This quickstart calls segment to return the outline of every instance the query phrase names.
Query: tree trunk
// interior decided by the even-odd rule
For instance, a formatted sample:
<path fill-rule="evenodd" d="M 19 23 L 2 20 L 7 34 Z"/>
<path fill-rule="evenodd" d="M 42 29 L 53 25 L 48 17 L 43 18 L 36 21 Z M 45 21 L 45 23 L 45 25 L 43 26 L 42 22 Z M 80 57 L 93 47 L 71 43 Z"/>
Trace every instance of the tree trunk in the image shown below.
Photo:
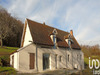
<path fill-rule="evenodd" d="M 0 41 L 1 43 L 1 47 L 3 47 L 3 42 L 1 37 Z"/>

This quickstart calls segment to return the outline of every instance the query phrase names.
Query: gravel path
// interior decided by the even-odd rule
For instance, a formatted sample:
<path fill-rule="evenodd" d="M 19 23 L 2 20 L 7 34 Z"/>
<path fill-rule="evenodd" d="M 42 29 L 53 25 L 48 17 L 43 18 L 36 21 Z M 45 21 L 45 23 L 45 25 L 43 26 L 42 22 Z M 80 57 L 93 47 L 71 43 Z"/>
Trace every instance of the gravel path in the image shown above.
<path fill-rule="evenodd" d="M 63 69 L 59 69 L 61 70 L 48 71 L 40 73 L 30 73 L 32 74 L 28 73 L 19 73 L 16 75 L 69 75 L 70 74 L 80 72 L 77 70 L 71 70 Z"/>

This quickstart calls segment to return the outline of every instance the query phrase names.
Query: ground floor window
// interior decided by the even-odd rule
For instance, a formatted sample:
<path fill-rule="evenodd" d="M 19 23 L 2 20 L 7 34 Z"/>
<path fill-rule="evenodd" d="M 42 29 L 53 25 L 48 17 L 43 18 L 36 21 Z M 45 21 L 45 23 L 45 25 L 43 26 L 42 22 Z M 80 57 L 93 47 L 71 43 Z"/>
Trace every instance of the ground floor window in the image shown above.
<path fill-rule="evenodd" d="M 78 54 L 77 56 L 77 61 L 78 59 Z"/>
<path fill-rule="evenodd" d="M 82 56 L 83 55 L 80 55 L 80 61 Z"/>
<path fill-rule="evenodd" d="M 69 61 L 69 54 L 68 56 L 68 63 Z"/>
<path fill-rule="evenodd" d="M 59 62 L 63 61 L 62 60 L 62 56 L 59 56 Z"/>
<path fill-rule="evenodd" d="M 49 69 L 50 65 L 50 54 L 48 53 L 43 53 L 43 70 L 48 69 Z"/>

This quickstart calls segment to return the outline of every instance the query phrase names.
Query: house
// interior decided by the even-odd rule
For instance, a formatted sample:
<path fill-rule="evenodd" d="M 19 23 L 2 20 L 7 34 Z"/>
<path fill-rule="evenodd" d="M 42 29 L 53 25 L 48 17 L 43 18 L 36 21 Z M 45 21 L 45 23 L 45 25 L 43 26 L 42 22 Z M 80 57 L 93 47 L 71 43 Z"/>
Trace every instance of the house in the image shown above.
<path fill-rule="evenodd" d="M 73 69 L 77 69 L 79 70 L 84 69 L 84 55 L 78 43 L 73 34 L 73 33 L 72 29 L 70 32 L 66 32 L 49 26 L 44 23 L 43 24 L 32 21 L 28 19 L 26 19 L 23 31 L 23 33 L 21 41 L 21 48 L 19 49 L 15 52 L 10 55 L 10 65 L 16 69 L 17 70 L 21 72 L 25 72 L 29 73 L 36 72 L 40 72 L 48 70 L 62 69 L 64 68 Z"/>

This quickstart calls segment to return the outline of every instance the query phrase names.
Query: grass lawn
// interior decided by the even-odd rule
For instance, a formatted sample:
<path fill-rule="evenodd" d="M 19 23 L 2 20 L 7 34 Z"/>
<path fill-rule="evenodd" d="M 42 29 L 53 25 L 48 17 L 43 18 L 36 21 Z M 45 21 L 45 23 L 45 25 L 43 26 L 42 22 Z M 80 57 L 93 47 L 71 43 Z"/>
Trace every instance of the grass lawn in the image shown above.
<path fill-rule="evenodd" d="M 2 58 L 2 59 L 8 63 L 9 63 L 9 56 L 10 54 L 20 48 L 14 47 L 3 47 L 1 48 L 0 46 L 0 59 Z M 1 67 L 0 65 L 0 75 L 12 75 L 16 74 L 16 70 L 15 72 L 14 68 L 10 67 Z M 0 64 L 1 64 L 1 60 L 0 60 Z"/>
<path fill-rule="evenodd" d="M 17 50 L 18 49 L 20 48 L 16 47 L 3 47 L 1 48 L 0 46 L 0 55 L 7 55 L 8 53 L 8 55 L 13 52 Z"/>
<path fill-rule="evenodd" d="M 97 59 L 100 61 L 100 57 L 98 56 L 91 56 L 90 63 L 92 66 L 92 59 Z M 85 64 L 89 65 L 89 57 L 84 57 L 84 60 Z M 96 65 L 98 65 L 98 63 L 96 61 Z M 95 64 L 94 62 L 93 65 Z M 96 58 L 94 58 L 94 57 L 95 57 Z"/>
<path fill-rule="evenodd" d="M 16 74 L 16 72 L 14 68 L 10 67 L 0 67 L 0 75 L 11 75 L 12 73 L 12 75 Z"/>

